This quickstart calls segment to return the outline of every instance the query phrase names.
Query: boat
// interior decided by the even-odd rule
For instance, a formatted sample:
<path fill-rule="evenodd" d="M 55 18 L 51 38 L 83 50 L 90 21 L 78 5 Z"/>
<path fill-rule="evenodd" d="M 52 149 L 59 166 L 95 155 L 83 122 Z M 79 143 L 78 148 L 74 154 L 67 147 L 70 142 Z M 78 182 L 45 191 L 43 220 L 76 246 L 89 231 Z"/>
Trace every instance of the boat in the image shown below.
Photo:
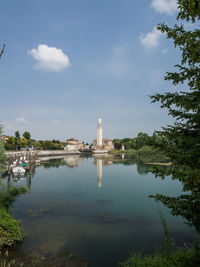
<path fill-rule="evenodd" d="M 27 166 L 27 162 L 26 164 L 25 162 L 21 164 L 20 167 L 26 168 Z"/>
<path fill-rule="evenodd" d="M 13 170 L 12 171 L 14 175 L 24 175 L 26 171 L 23 167 L 15 167 L 11 169 Z"/>

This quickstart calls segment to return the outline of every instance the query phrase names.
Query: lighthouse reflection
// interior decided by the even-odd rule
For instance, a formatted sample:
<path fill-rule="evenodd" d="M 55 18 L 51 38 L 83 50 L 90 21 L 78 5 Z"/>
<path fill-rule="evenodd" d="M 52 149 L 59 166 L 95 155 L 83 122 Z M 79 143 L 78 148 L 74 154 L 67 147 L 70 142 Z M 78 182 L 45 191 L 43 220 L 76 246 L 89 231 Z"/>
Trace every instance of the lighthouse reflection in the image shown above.
<path fill-rule="evenodd" d="M 103 187 L 102 186 L 102 168 L 103 160 L 102 159 L 98 159 L 96 160 L 97 170 L 97 183 L 99 188 Z"/>

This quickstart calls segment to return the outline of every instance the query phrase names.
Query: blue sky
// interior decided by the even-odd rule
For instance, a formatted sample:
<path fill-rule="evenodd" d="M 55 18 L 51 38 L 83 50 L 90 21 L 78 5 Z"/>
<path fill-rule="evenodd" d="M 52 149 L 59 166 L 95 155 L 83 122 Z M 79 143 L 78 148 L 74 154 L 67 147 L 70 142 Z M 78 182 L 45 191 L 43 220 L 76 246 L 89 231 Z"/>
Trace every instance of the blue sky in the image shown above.
<path fill-rule="evenodd" d="M 4 125 L 4 134 L 13 135 L 16 130 L 24 131 L 28 130 L 35 139 L 55 139 L 65 140 L 71 137 L 90 142 L 95 138 L 97 120 L 100 116 L 103 121 L 104 137 L 114 138 L 133 137 L 140 131 L 150 134 L 171 122 L 166 110 L 161 110 L 158 104 L 152 104 L 148 96 L 157 92 L 163 93 L 168 90 L 172 90 L 173 86 L 163 79 L 165 72 L 173 69 L 173 65 L 181 61 L 178 50 L 174 49 L 172 41 L 167 39 L 154 28 L 160 22 L 165 22 L 172 26 L 176 21 L 176 0 L 100 0 L 24 0 L 16 1 L 1 1 L 0 16 L 0 45 L 6 44 L 5 52 L 0 61 L 0 89 L 1 93 L 0 120 Z"/>

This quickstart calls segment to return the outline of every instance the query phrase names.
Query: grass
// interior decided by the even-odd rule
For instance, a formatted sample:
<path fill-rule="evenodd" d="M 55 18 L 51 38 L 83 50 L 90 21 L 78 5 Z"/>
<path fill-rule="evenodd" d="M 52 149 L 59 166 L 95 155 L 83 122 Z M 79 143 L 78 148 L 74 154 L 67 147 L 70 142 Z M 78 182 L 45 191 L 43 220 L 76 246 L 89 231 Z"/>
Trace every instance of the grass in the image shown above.
<path fill-rule="evenodd" d="M 140 253 L 131 255 L 127 261 L 123 263 L 120 263 L 119 266 L 124 267 L 195 267 L 200 266 L 200 251 L 199 247 L 194 247 L 194 248 L 187 250 L 178 250 L 168 255 L 160 253 L 157 253 L 153 256 L 144 256 Z"/>

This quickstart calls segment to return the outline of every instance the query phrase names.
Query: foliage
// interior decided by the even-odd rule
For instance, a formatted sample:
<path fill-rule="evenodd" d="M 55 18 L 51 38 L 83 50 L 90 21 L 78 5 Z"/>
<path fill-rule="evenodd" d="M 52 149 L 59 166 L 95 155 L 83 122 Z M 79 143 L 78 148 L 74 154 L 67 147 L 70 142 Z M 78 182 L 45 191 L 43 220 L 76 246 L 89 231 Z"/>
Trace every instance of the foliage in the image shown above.
<path fill-rule="evenodd" d="M 170 115 L 175 118 L 175 124 L 163 128 L 163 130 L 157 133 L 159 138 L 155 140 L 154 145 L 166 155 L 174 164 L 169 168 L 155 168 L 153 171 L 156 175 L 164 178 L 169 175 L 174 179 L 178 179 L 182 182 L 184 191 L 188 191 L 188 193 L 175 197 L 170 197 L 158 194 L 152 197 L 161 202 L 170 209 L 173 215 L 180 215 L 184 217 L 190 225 L 196 226 L 197 231 L 200 231 L 200 29 L 190 30 L 186 30 L 184 24 L 174 26 L 174 28 L 170 28 L 165 24 L 160 24 L 157 29 L 166 34 L 168 38 L 173 40 L 175 47 L 179 47 L 182 55 L 181 63 L 176 65 L 177 72 L 168 72 L 164 79 L 172 82 L 174 86 L 180 85 L 187 86 L 189 90 L 162 94 L 156 94 L 151 97 L 153 102 L 161 102 L 161 108 L 167 108 Z M 165 266 L 181 266 L 200 266 L 200 248 L 197 246 L 189 250 L 177 250 L 170 254 L 166 254 L 156 253 L 153 257 L 140 254 L 135 254 L 130 257 L 127 262 L 121 264 L 121 266 L 156 266 L 160 267 Z M 200 18 L 200 4 L 199 0 L 178 0 L 179 12 L 177 19 L 192 23 L 194 27 Z M 168 241 L 166 238 L 166 245 Z"/>
<path fill-rule="evenodd" d="M 63 150 L 63 148 L 64 148 L 62 143 L 60 141 L 59 143 L 54 141 L 55 142 L 48 140 L 44 140 L 46 141 L 39 141 L 41 145 L 42 149 L 47 150 Z"/>
<path fill-rule="evenodd" d="M 22 240 L 23 238 L 23 233 L 21 228 L 21 224 L 18 220 L 14 219 L 10 213 L 9 212 L 9 208 L 19 195 L 24 193 L 27 192 L 27 189 L 23 187 L 17 188 L 9 188 L 7 191 L 1 184 L 0 191 L 0 249 L 5 246 L 11 246 L 15 244 L 17 242 Z"/>
<path fill-rule="evenodd" d="M 20 138 L 20 133 L 21 132 L 17 131 L 15 133 L 15 138 L 18 139 Z"/>
<path fill-rule="evenodd" d="M 30 132 L 26 131 L 23 133 L 24 140 L 25 139 L 26 140 L 26 144 L 21 145 L 21 147 L 26 147 L 30 146 L 31 140 L 31 136 Z"/>
<path fill-rule="evenodd" d="M 23 234 L 21 228 L 21 223 L 17 220 L 13 218 L 9 212 L 5 209 L 1 207 L 0 210 L 0 249 L 5 246 L 11 246 L 15 244 L 16 242 L 21 241 L 22 241 L 23 237 Z"/>
<path fill-rule="evenodd" d="M 41 145 L 40 142 L 36 141 L 34 141 L 31 143 L 34 148 L 38 150 L 41 149 Z"/>
<path fill-rule="evenodd" d="M 199 247 L 195 247 L 189 250 L 178 250 L 170 254 L 169 256 L 165 254 L 159 253 L 157 253 L 153 256 L 144 256 L 140 253 L 136 254 L 131 255 L 129 258 L 125 263 L 121 263 L 120 266 L 123 267 L 145 267 L 149 266 L 156 267 L 193 267 L 200 266 L 200 251 Z"/>
<path fill-rule="evenodd" d="M 15 134 L 15 148 L 16 150 L 20 149 L 20 135 L 19 131 L 16 131 Z"/>
<path fill-rule="evenodd" d="M 8 140 L 5 144 L 5 149 L 8 150 L 15 150 L 15 138 L 11 136 L 10 136 Z"/>
<path fill-rule="evenodd" d="M 179 10 L 177 20 L 185 20 L 184 24 L 174 25 L 173 29 L 164 24 L 159 24 L 157 29 L 166 34 L 167 38 L 172 39 L 175 47 L 180 48 L 182 58 L 180 63 L 175 65 L 176 71 L 166 73 L 165 80 L 173 82 L 174 87 L 179 85 L 187 89 L 175 92 L 169 92 L 162 94 L 156 94 L 151 96 L 152 102 L 161 102 L 161 108 L 167 108 L 170 115 L 175 118 L 175 123 L 164 128 L 159 133 L 161 139 L 156 144 L 171 160 L 174 164 L 167 171 L 162 169 L 157 168 L 155 171 L 156 176 L 165 177 L 171 174 L 173 179 L 178 179 L 182 182 L 184 191 L 189 191 L 185 194 L 177 197 L 169 197 L 158 194 L 154 196 L 156 200 L 160 201 L 165 205 L 171 209 L 173 215 L 181 215 L 191 224 L 195 226 L 198 232 L 200 232 L 200 219 L 199 215 L 200 199 L 200 29 L 196 27 L 200 17 L 200 5 L 198 0 L 178 0 Z M 192 24 L 191 30 L 185 30 L 186 21 Z"/>
<path fill-rule="evenodd" d="M 150 136 L 146 133 L 141 132 L 139 133 L 138 133 L 137 137 L 133 138 L 115 139 L 114 138 L 113 142 L 115 149 L 120 150 L 122 149 L 122 145 L 124 145 L 125 149 L 125 150 L 129 150 L 133 149 L 137 150 L 143 147 L 144 146 L 150 146 L 154 147 L 155 143 L 160 141 L 160 137 L 158 133 L 155 133 L 151 136 Z"/>
<path fill-rule="evenodd" d="M 30 140 L 31 136 L 30 132 L 26 131 L 23 133 L 23 137 L 28 140 Z"/>

